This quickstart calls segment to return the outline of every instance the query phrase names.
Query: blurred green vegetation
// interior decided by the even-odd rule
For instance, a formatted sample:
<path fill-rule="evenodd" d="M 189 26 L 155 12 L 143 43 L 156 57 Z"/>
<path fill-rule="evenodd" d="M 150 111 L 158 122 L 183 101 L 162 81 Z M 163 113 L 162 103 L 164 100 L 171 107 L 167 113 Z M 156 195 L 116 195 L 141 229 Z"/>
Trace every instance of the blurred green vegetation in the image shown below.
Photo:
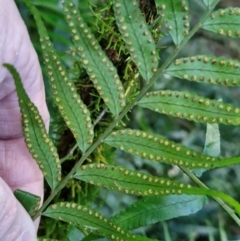
<path fill-rule="evenodd" d="M 208 204 L 198 213 L 185 217 L 176 218 L 165 223 L 161 223 L 137 229 L 136 233 L 145 234 L 149 237 L 170 241 L 180 241 L 193 240 L 197 241 L 240 240 L 240 230 L 225 212 L 213 201 L 209 200 Z M 63 61 L 68 68 L 75 84 L 80 86 L 79 92 L 96 117 L 102 109 L 100 100 L 98 106 L 96 103 L 98 98 L 92 88 L 84 87 L 77 77 L 84 77 L 86 73 L 81 73 L 77 59 L 70 54 L 73 48 L 68 29 L 58 0 L 33 0 L 32 2 L 37 6 L 47 27 L 50 36 Z M 202 152 L 204 146 L 206 126 L 202 124 L 158 114 L 136 106 L 125 121 L 129 127 L 159 134 L 193 149 Z M 102 212 L 105 216 L 110 217 L 137 199 L 132 196 L 95 188 L 73 179 L 62 192 L 56 197 L 54 201 L 70 200 L 81 203 L 87 204 Z M 103 47 L 107 51 L 118 70 L 124 77 L 124 71 L 121 64 L 127 62 L 127 56 L 123 53 L 115 52 L 114 44 L 109 42 L 111 34 L 114 30 L 114 19 L 106 14 L 111 10 L 109 1 L 103 0 L 76 0 L 80 10 L 84 14 L 84 18 L 95 33 Z M 89 161 L 95 161 L 120 164 L 134 170 L 141 170 L 159 176 L 166 176 L 181 181 L 190 182 L 189 178 L 177 167 L 156 163 L 118 151 L 116 153 L 110 148 L 103 145 L 90 157 Z M 201 29 L 191 40 L 183 50 L 179 57 L 202 54 L 231 57 L 240 60 L 240 40 L 216 36 Z M 209 98 L 219 99 L 239 106 L 240 89 L 205 85 L 181 80 L 165 75 L 157 81 L 153 89 L 187 90 L 195 92 Z M 202 181 L 210 187 L 227 193 L 237 200 L 240 200 L 240 165 L 207 172 L 201 177 Z M 74 139 L 62 120 L 51 101 L 51 94 L 46 80 L 46 89 L 49 108 L 52 119 L 50 131 L 51 135 L 59 149 L 60 156 L 64 157 L 75 144 Z M 42 218 L 39 230 L 39 235 L 54 238 L 60 238 L 65 237 L 66 240 L 81 240 L 83 231 L 47 218 Z M 240 155 L 239 143 L 240 139 L 240 127 L 220 125 L 221 143 L 221 156 L 228 156 Z M 17 1 L 19 9 L 28 29 L 31 39 L 36 50 L 44 73 L 45 69 L 43 63 L 35 22 L 21 1 Z M 166 35 L 158 43 L 162 63 L 172 51 L 174 47 L 170 37 Z M 190 0 L 192 26 L 197 21 L 205 9 L 200 0 Z M 66 174 L 71 168 L 80 154 L 77 150 L 72 157 L 63 163 L 63 169 Z M 108 124 L 111 117 L 107 115 L 102 120 L 97 128 L 98 133 Z M 239 5 L 238 1 L 232 1 L 224 0 L 219 7 L 235 6 Z M 139 88 L 138 84 L 134 85 L 133 77 L 133 94 Z M 135 75 L 134 69 L 129 68 L 127 74 Z M 120 46 L 121 42 L 116 42 L 117 36 L 114 36 L 116 45 Z M 45 196 L 49 195 L 49 190 L 45 189 Z M 148 2 L 153 5 L 153 0 Z M 123 68 L 127 68 L 126 63 Z"/>

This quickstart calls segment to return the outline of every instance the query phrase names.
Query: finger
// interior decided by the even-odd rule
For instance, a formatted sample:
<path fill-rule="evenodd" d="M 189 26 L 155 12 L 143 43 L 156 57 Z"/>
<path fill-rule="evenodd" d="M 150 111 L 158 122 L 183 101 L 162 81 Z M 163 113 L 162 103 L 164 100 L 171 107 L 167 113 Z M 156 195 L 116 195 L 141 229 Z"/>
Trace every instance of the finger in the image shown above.
<path fill-rule="evenodd" d="M 36 239 L 36 233 L 35 228 L 31 219 L 22 206 L 15 198 L 12 193 L 12 192 L 5 182 L 0 178 L 0 205 L 1 209 L 0 216 L 0 220 L 2 220 L 0 223 L 0 240 L 11 241 L 15 240 L 20 241 L 24 241 L 28 240 L 35 241 Z"/>
<path fill-rule="evenodd" d="M 24 185 L 34 189 L 30 186 L 43 177 L 40 172 L 40 171 L 34 160 L 31 157 L 26 147 L 23 142 L 21 122 L 21 116 L 18 103 L 18 99 L 16 94 L 14 82 L 10 73 L 6 69 L 2 67 L 2 63 L 9 63 L 15 66 L 19 73 L 23 81 L 23 84 L 29 96 L 38 108 L 48 128 L 49 116 L 45 101 L 45 95 L 41 71 L 36 53 L 31 43 L 25 26 L 21 18 L 13 0 L 6 1 L 4 0 L 0 0 L 0 34 L 1 38 L 0 43 L 0 121 L 0 175 L 13 189 L 17 188 L 21 189 Z"/>
<path fill-rule="evenodd" d="M 49 122 L 49 115 L 46 107 L 45 100 L 44 85 L 43 85 L 41 69 L 39 65 L 38 58 L 29 38 L 26 28 L 13 0 L 0 0 L 0 79 L 0 139 L 9 139 L 19 137 L 22 135 L 21 126 L 21 116 L 19 111 L 17 95 L 16 95 L 14 83 L 10 74 L 2 65 L 4 63 L 8 63 L 14 65 L 23 80 L 23 84 L 30 98 L 38 108 L 47 126 Z"/>
<path fill-rule="evenodd" d="M 19 189 L 27 191 L 39 196 L 43 197 L 43 177 L 41 172 L 38 167 L 37 163 L 32 159 L 31 155 L 26 147 L 26 145 L 23 138 L 14 138 L 16 139 L 4 140 L 0 140 L 0 164 L 1 162 L 0 171 L 0 175 L 7 183 L 12 190 Z"/>
<path fill-rule="evenodd" d="M 9 185 L 12 190 L 21 189 L 35 194 L 43 198 L 43 176 L 36 163 L 32 158 L 24 142 L 21 124 L 21 117 L 14 82 L 10 73 L 1 65 L 5 63 L 13 64 L 22 78 L 24 87 L 30 98 L 38 108 L 48 129 L 49 123 L 49 114 L 46 105 L 44 88 L 41 71 L 36 53 L 32 45 L 24 23 L 13 0 L 0 0 L 0 87 L 0 177 Z"/>

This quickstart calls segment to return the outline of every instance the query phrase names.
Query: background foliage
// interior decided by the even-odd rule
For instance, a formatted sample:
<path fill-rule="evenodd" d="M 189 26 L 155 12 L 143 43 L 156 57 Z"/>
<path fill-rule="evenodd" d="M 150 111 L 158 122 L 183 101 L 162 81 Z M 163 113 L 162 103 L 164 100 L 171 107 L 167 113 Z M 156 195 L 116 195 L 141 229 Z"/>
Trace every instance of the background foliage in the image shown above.
<path fill-rule="evenodd" d="M 136 233 L 145 234 L 149 237 L 167 241 L 174 240 L 223 240 L 235 240 L 240 239 L 239 228 L 216 203 L 210 199 L 202 210 L 195 214 L 184 217 L 175 218 L 166 222 L 162 222 L 137 229 Z M 128 53 L 123 47 L 123 42 L 117 33 L 111 6 L 108 1 L 93 1 L 83 0 L 76 4 L 84 15 L 84 19 L 94 33 L 107 55 L 117 68 L 119 74 L 122 78 L 124 87 L 130 93 L 129 100 L 133 99 L 143 82 L 137 81 L 139 73 L 129 59 Z M 40 12 L 48 31 L 49 35 L 63 62 L 70 72 L 72 79 L 76 84 L 76 88 L 82 99 L 91 111 L 91 115 L 96 119 L 104 108 L 103 103 L 87 76 L 86 72 L 82 70 L 80 61 L 68 53 L 73 53 L 72 43 L 68 28 L 61 10 L 58 1 L 43 1 L 32 1 Z M 124 121 L 129 128 L 139 129 L 159 134 L 199 152 L 203 151 L 205 141 L 206 125 L 191 121 L 155 113 L 147 109 L 135 107 Z M 87 204 L 109 217 L 128 206 L 137 199 L 133 196 L 98 188 L 72 179 L 55 199 L 54 203 L 61 201 L 70 200 L 83 204 Z M 89 157 L 88 162 L 112 164 L 114 162 L 132 170 L 143 171 L 154 175 L 168 177 L 174 180 L 190 183 L 189 177 L 183 174 L 179 167 L 151 162 L 147 159 L 127 154 L 119 150 L 115 153 L 112 148 L 103 144 Z M 239 40 L 217 35 L 201 29 L 188 43 L 178 57 L 192 56 L 201 54 L 205 55 L 224 56 L 239 60 Z M 73 149 L 75 144 L 74 138 L 57 111 L 50 92 L 47 80 L 46 87 L 48 103 L 52 119 L 50 131 L 50 135 L 58 149 L 60 159 L 70 153 L 70 157 L 62 160 L 62 166 L 63 174 L 67 174 L 81 154 L 78 150 Z M 198 94 L 213 99 L 220 99 L 238 106 L 240 92 L 238 88 L 232 88 L 189 82 L 166 75 L 157 81 L 152 90 L 164 89 L 193 91 Z M 214 189 L 227 193 L 235 199 L 240 200 L 240 174 L 239 166 L 218 169 L 204 173 L 201 179 L 206 185 Z M 68 240 L 81 240 L 82 232 L 75 228 L 42 216 L 39 234 L 46 237 L 57 238 L 68 237 Z M 230 126 L 220 125 L 221 141 L 221 156 L 235 156 L 240 154 L 238 146 L 240 126 Z M 32 16 L 26 9 L 22 2 L 18 2 L 18 6 L 29 30 L 32 41 L 39 54 L 43 72 L 46 73 L 35 24 Z M 164 29 L 155 28 L 153 35 L 156 39 L 160 38 L 158 44 L 162 64 L 174 49 L 174 45 L 170 37 Z M 191 17 L 190 25 L 194 26 L 205 10 L 202 1 L 190 0 Z M 156 18 L 156 12 L 153 1 L 139 1 L 148 22 L 152 27 Z M 108 112 L 100 121 L 95 131 L 98 135 L 110 122 L 112 117 Z M 240 5 L 235 1 L 221 1 L 217 8 Z M 191 214 L 191 210 L 186 209 L 184 214 Z M 51 192 L 47 187 L 45 197 Z M 124 123 L 120 123 L 118 127 L 123 127 Z"/>

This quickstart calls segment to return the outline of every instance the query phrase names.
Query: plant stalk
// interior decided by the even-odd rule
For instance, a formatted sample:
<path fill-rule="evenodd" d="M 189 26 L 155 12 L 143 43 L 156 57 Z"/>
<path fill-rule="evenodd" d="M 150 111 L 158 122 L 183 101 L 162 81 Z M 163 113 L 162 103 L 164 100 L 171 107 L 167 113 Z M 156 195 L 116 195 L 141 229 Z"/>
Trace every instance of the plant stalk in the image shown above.
<path fill-rule="evenodd" d="M 236 214 L 235 214 L 234 210 L 227 205 L 223 200 L 217 197 L 211 197 L 227 212 L 238 225 L 240 228 L 240 220 Z M 200 180 L 187 168 L 179 166 L 180 169 L 187 175 L 191 178 L 193 182 L 194 182 L 200 187 L 207 189 L 209 189 L 205 184 L 200 181 L 202 180 Z"/>

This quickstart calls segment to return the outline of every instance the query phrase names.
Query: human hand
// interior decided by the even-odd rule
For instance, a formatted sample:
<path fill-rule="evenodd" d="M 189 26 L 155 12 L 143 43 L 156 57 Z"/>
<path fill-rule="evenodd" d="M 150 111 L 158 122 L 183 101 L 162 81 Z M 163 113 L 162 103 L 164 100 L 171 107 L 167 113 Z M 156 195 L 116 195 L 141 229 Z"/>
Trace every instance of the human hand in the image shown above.
<path fill-rule="evenodd" d="M 45 95 L 41 71 L 36 53 L 31 43 L 25 26 L 13 0 L 0 0 L 0 240 L 9 241 L 32 241 L 36 240 L 36 231 L 38 226 L 39 220 L 33 223 L 30 217 L 19 202 L 15 198 L 12 192 L 16 189 L 24 190 L 39 196 L 43 199 L 43 176 L 38 166 L 31 156 L 25 144 L 22 132 L 21 121 L 21 116 L 16 92 L 14 82 L 10 73 L 1 64 L 6 63 L 11 64 L 16 68 L 20 75 L 25 89 L 33 103 L 36 105 L 47 127 L 49 126 L 49 115 L 45 101 Z"/>

